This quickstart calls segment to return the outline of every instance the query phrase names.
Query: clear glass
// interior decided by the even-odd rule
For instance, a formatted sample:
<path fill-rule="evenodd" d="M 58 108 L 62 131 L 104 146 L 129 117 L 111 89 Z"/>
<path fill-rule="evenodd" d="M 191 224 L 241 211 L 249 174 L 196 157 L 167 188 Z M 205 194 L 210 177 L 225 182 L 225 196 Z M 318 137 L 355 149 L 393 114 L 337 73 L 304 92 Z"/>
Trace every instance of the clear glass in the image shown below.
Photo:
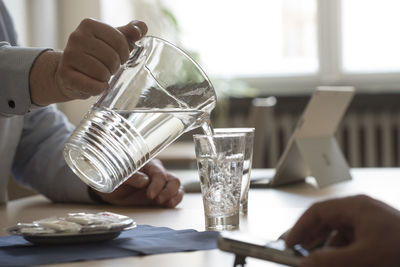
<path fill-rule="evenodd" d="M 233 134 L 214 134 L 213 136 L 205 135 L 194 135 L 194 141 L 203 202 L 205 219 L 205 226 L 206 230 L 233 230 L 239 228 L 239 209 L 240 203 L 241 181 L 243 173 L 243 164 L 245 144 L 245 134 L 241 133 Z"/>
<path fill-rule="evenodd" d="M 342 42 L 343 60 L 343 69 L 347 72 L 365 72 L 369 73 L 374 72 L 392 72 L 400 70 L 400 36 L 398 33 L 398 27 L 400 24 L 400 16 L 398 15 L 400 8 L 400 1 L 396 0 L 354 0 L 350 1 L 341 1 L 342 11 L 342 29 L 343 37 Z"/>
<path fill-rule="evenodd" d="M 223 0 L 205 0 L 201 1 L 185 0 L 162 0 L 164 4 L 176 18 L 181 40 L 183 46 L 198 54 L 200 59 L 208 74 L 214 76 L 249 76 L 272 75 L 303 74 L 316 73 L 318 69 L 317 28 L 316 17 L 317 7 L 316 0 L 284 0 L 276 1 L 254 0 L 241 1 Z"/>
<path fill-rule="evenodd" d="M 88 112 L 67 142 L 63 152 L 67 163 L 75 173 L 88 185 L 101 192 L 111 192 L 183 133 L 200 126 L 209 119 L 209 115 L 216 102 L 216 96 L 212 85 L 204 72 L 187 54 L 170 43 L 159 38 L 148 36 L 138 41 L 128 60 L 110 80 L 110 89 L 101 96 Z"/>
<path fill-rule="evenodd" d="M 240 210 L 240 212 L 245 215 L 248 213 L 248 196 L 250 184 L 251 171 L 252 167 L 253 151 L 254 136 L 255 128 L 214 128 L 214 134 L 231 133 L 241 133 L 245 134 L 245 150 L 244 154 L 243 173 L 241 185 Z"/>

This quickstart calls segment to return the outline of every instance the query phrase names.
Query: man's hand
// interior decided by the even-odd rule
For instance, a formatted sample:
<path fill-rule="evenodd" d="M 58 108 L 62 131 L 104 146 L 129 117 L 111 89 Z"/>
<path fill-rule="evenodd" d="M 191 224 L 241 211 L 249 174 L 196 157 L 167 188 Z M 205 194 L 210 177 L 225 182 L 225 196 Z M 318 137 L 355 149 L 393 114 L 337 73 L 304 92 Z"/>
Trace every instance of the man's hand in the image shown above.
<path fill-rule="evenodd" d="M 400 266 L 400 253 L 398 252 L 400 245 L 400 212 L 397 210 L 381 202 L 366 196 L 362 195 L 360 196 L 350 197 L 330 200 L 315 204 L 303 214 L 293 228 L 291 229 L 286 238 L 286 242 L 289 247 L 299 244 L 306 248 L 311 249 L 316 246 L 323 244 L 322 248 L 312 251 L 308 257 L 304 258 L 301 267 L 336 267 L 349 266 L 353 267 L 364 266 L 390 267 Z"/>
<path fill-rule="evenodd" d="M 166 171 L 159 160 L 156 159 L 151 161 L 147 164 L 113 192 L 108 194 L 106 193 L 96 192 L 103 200 L 111 204 L 126 206 L 159 206 L 172 208 L 181 202 L 184 194 L 184 190 L 180 183 L 179 179 Z"/>
<path fill-rule="evenodd" d="M 108 88 L 108 82 L 111 76 L 119 69 L 120 65 L 127 61 L 129 56 L 130 44 L 135 42 L 145 35 L 147 31 L 147 27 L 145 23 L 140 21 L 133 21 L 126 25 L 118 28 L 112 27 L 104 23 L 91 19 L 84 19 L 73 33 L 69 37 L 68 42 L 63 52 L 47 51 L 38 56 L 31 70 L 30 77 L 30 84 L 31 96 L 33 103 L 43 106 L 48 104 L 67 101 L 77 99 L 85 99 L 91 96 L 98 95 Z"/>

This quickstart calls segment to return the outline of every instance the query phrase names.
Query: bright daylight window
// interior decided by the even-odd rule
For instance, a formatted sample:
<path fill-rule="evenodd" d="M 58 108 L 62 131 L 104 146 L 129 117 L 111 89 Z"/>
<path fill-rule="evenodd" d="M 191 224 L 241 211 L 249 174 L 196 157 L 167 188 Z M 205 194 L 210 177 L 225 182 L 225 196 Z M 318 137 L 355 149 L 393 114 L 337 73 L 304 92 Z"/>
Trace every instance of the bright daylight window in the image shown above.
<path fill-rule="evenodd" d="M 241 1 L 229 0 L 205 0 L 199 1 L 177 0 L 163 0 L 164 5 L 170 10 L 177 20 L 180 31 L 180 38 L 184 47 L 199 54 L 203 66 L 210 75 L 225 76 L 254 76 L 285 75 L 295 73 L 315 73 L 318 68 L 316 38 L 316 5 L 315 0 L 286 0 L 276 1 L 254 0 Z"/>
<path fill-rule="evenodd" d="M 110 23 L 119 21 L 116 26 L 133 17 L 145 20 L 150 26 L 150 34 L 155 34 L 174 42 L 180 41 L 180 46 L 198 56 L 201 64 L 209 76 L 219 78 L 238 78 L 246 81 L 249 85 L 269 93 L 292 93 L 296 91 L 310 90 L 320 85 L 352 85 L 361 90 L 398 90 L 400 82 L 400 37 L 398 33 L 400 0 L 206 0 L 199 1 L 191 0 L 102 0 L 103 19 Z M 177 26 L 174 30 L 164 28 L 167 20 L 171 23 L 176 18 Z M 176 28 L 178 29 L 178 38 L 176 38 Z"/>
<path fill-rule="evenodd" d="M 396 0 L 353 0 L 349 1 L 342 1 L 342 22 L 343 68 L 345 72 L 391 72 L 400 70 L 400 36 L 399 32 L 400 18 L 399 14 L 400 6 L 400 1 Z"/>

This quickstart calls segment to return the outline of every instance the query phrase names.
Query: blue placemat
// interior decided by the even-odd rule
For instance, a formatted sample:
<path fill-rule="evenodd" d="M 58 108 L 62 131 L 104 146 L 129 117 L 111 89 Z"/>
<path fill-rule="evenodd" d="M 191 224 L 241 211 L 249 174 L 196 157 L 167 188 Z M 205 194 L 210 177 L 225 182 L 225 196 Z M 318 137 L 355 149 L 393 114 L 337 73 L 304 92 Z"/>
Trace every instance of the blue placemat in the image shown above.
<path fill-rule="evenodd" d="M 176 230 L 165 227 L 157 227 L 146 225 L 140 225 L 131 230 L 123 232 L 120 236 L 113 240 L 105 242 L 95 243 L 45 246 L 34 245 L 19 236 L 8 236 L 0 237 L 0 266 L 25 266 L 51 264 L 78 261 L 106 259 L 121 257 L 177 252 L 214 249 L 217 247 L 216 240 L 218 232 L 200 232 L 193 230 Z"/>

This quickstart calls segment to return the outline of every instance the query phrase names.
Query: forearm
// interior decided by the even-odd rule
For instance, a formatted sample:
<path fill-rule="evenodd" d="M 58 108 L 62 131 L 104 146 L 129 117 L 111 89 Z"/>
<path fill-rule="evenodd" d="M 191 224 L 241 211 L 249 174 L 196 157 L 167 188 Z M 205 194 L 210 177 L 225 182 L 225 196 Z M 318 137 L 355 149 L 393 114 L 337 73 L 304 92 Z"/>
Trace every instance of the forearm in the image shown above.
<path fill-rule="evenodd" d="M 127 39 L 131 42 L 139 40 L 147 31 L 147 26 L 142 22 L 138 21 L 134 21 L 124 26 L 118 28 L 114 28 L 108 25 L 92 19 L 84 19 L 74 32 L 69 36 L 67 44 L 63 52 L 49 51 L 45 51 L 37 57 L 32 67 L 29 78 L 31 99 L 34 104 L 44 106 L 53 103 L 62 102 L 77 99 L 85 99 L 100 94 L 109 88 L 108 82 L 110 78 L 129 57 L 129 47 Z"/>
<path fill-rule="evenodd" d="M 87 185 L 82 182 L 76 175 L 74 175 L 63 159 L 62 151 L 64 144 L 74 128 L 63 114 L 57 110 L 53 104 L 49 106 L 33 111 L 26 115 L 24 119 L 24 126 L 13 164 L 13 173 L 15 178 L 21 183 L 32 188 L 54 201 L 59 202 L 83 202 L 87 203 L 92 202 L 87 191 Z"/>
<path fill-rule="evenodd" d="M 58 52 L 50 50 L 47 50 L 40 54 L 36 59 L 33 65 L 31 70 L 29 79 L 30 87 L 31 99 L 34 104 L 41 106 L 45 106 L 54 103 L 63 102 L 71 99 L 62 94 L 62 91 L 57 88 L 56 77 L 57 69 L 62 56 L 62 52 Z"/>

